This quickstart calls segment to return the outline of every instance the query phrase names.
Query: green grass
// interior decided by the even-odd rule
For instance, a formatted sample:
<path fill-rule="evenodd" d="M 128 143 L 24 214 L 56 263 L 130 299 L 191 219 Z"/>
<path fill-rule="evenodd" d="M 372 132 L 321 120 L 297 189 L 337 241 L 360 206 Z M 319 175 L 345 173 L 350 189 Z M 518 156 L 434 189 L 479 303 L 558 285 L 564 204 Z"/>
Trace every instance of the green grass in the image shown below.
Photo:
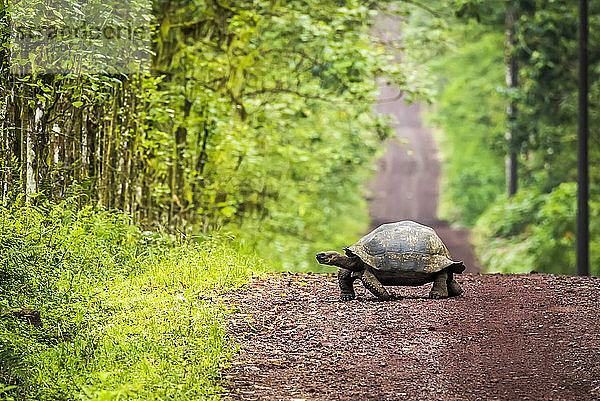
<path fill-rule="evenodd" d="M 205 240 L 201 243 L 180 243 L 167 236 L 141 232 L 122 215 L 88 209 L 75 211 L 67 204 L 39 210 L 28 208 L 3 211 L 0 221 L 0 309 L 35 308 L 41 312 L 43 327 L 36 328 L 18 319 L 6 316 L 0 320 L 0 400 L 118 400 L 193 400 L 218 398 L 218 371 L 236 349 L 228 340 L 222 324 L 228 311 L 214 296 L 244 285 L 250 276 L 267 270 L 260 259 L 237 252 L 227 238 Z"/>

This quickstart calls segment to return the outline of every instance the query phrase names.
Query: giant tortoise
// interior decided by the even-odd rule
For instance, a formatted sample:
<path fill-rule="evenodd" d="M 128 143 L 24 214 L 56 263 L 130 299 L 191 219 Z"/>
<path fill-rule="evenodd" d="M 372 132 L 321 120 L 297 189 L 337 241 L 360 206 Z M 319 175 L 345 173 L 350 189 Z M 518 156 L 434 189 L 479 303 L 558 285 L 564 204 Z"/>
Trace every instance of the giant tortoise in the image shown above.
<path fill-rule="evenodd" d="M 318 253 L 316 256 L 318 263 L 340 267 L 338 278 L 341 301 L 347 301 L 355 298 L 353 284 L 355 280 L 360 278 L 364 286 L 380 300 L 390 300 L 391 296 L 383 285 L 398 286 L 418 286 L 430 282 L 434 283 L 428 296 L 435 299 L 461 295 L 463 291 L 458 282 L 454 280 L 454 273 L 462 273 L 465 269 L 463 262 L 452 260 L 446 247 L 433 229 L 412 221 L 401 221 L 395 223 L 383 224 L 362 238 L 357 243 L 344 249 L 345 255 L 332 251 Z"/>

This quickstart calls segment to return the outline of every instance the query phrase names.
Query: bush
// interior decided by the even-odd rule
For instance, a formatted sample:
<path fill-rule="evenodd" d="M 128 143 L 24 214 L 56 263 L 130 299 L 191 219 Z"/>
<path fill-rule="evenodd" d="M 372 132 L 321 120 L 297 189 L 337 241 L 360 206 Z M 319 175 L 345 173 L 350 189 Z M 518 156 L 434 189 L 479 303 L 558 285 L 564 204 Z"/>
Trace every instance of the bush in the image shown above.
<path fill-rule="evenodd" d="M 576 206 L 576 183 L 568 182 L 560 185 L 549 194 L 540 194 L 533 190 L 523 190 L 511 199 L 502 198 L 478 220 L 473 233 L 474 242 L 484 264 L 489 271 L 512 272 L 527 272 L 531 270 L 548 273 L 575 274 Z M 600 274 L 598 264 L 600 260 L 600 227 L 597 222 L 600 211 L 600 197 L 596 191 L 592 191 L 592 198 L 590 202 L 590 258 L 591 274 Z"/>

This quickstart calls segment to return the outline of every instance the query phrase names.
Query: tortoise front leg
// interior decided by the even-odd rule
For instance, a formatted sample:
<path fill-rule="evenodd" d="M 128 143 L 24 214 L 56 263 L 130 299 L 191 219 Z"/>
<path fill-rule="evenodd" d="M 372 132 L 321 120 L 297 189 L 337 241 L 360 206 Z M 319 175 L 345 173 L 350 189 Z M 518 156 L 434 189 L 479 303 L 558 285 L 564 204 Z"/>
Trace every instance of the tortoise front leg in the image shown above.
<path fill-rule="evenodd" d="M 340 268 L 338 275 L 338 282 L 340 290 L 340 299 L 343 301 L 349 301 L 355 299 L 355 294 L 353 284 L 357 277 L 352 277 L 352 271 L 344 268 Z"/>
<path fill-rule="evenodd" d="M 447 288 L 448 275 L 447 268 L 437 273 L 434 279 L 434 284 L 428 296 L 433 299 L 437 299 L 444 298 L 448 297 L 448 286 Z"/>
<path fill-rule="evenodd" d="M 387 291 L 381 283 L 375 276 L 371 271 L 370 268 L 366 268 L 361 277 L 363 285 L 381 301 L 386 301 L 391 299 L 391 297 Z"/>

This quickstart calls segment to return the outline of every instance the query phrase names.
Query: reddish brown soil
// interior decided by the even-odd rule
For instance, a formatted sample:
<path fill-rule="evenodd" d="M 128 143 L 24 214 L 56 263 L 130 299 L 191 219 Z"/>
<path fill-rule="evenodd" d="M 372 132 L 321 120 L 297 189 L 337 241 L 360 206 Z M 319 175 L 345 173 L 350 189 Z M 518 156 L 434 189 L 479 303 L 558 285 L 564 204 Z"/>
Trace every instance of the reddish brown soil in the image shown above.
<path fill-rule="evenodd" d="M 464 261 L 471 273 L 455 276 L 466 292 L 462 297 L 440 300 L 424 299 L 431 286 L 394 289 L 406 298 L 380 303 L 358 283 L 356 301 L 340 303 L 336 279 L 333 275 L 313 274 L 277 274 L 256 280 L 243 291 L 226 295 L 223 300 L 236 311 L 228 322 L 232 341 L 240 345 L 240 353 L 223 372 L 226 399 L 237 400 L 600 400 L 600 279 L 549 275 L 480 275 L 467 230 L 454 229 L 437 219 L 440 165 L 431 132 L 422 126 L 419 105 L 408 106 L 396 99 L 398 92 L 382 83 L 379 110 L 397 117 L 396 137 L 390 140 L 371 188 L 370 210 L 373 228 L 381 223 L 409 219 L 433 226 L 448 247 L 453 257 Z M 396 25 L 381 21 L 378 34 L 383 40 L 397 39 Z"/>
<path fill-rule="evenodd" d="M 430 286 L 410 288 L 398 287 L 393 290 L 407 297 L 389 302 L 379 302 L 358 283 L 358 300 L 340 303 L 335 276 L 319 274 L 277 274 L 256 280 L 243 291 L 226 295 L 224 300 L 236 310 L 228 324 L 232 338 L 241 348 L 240 353 L 223 373 L 226 389 L 225 398 L 232 400 L 583 400 L 600 399 L 600 318 L 599 301 L 600 279 L 549 275 L 490 275 L 464 274 L 456 277 L 466 291 L 462 297 L 440 300 L 424 299 Z"/>

